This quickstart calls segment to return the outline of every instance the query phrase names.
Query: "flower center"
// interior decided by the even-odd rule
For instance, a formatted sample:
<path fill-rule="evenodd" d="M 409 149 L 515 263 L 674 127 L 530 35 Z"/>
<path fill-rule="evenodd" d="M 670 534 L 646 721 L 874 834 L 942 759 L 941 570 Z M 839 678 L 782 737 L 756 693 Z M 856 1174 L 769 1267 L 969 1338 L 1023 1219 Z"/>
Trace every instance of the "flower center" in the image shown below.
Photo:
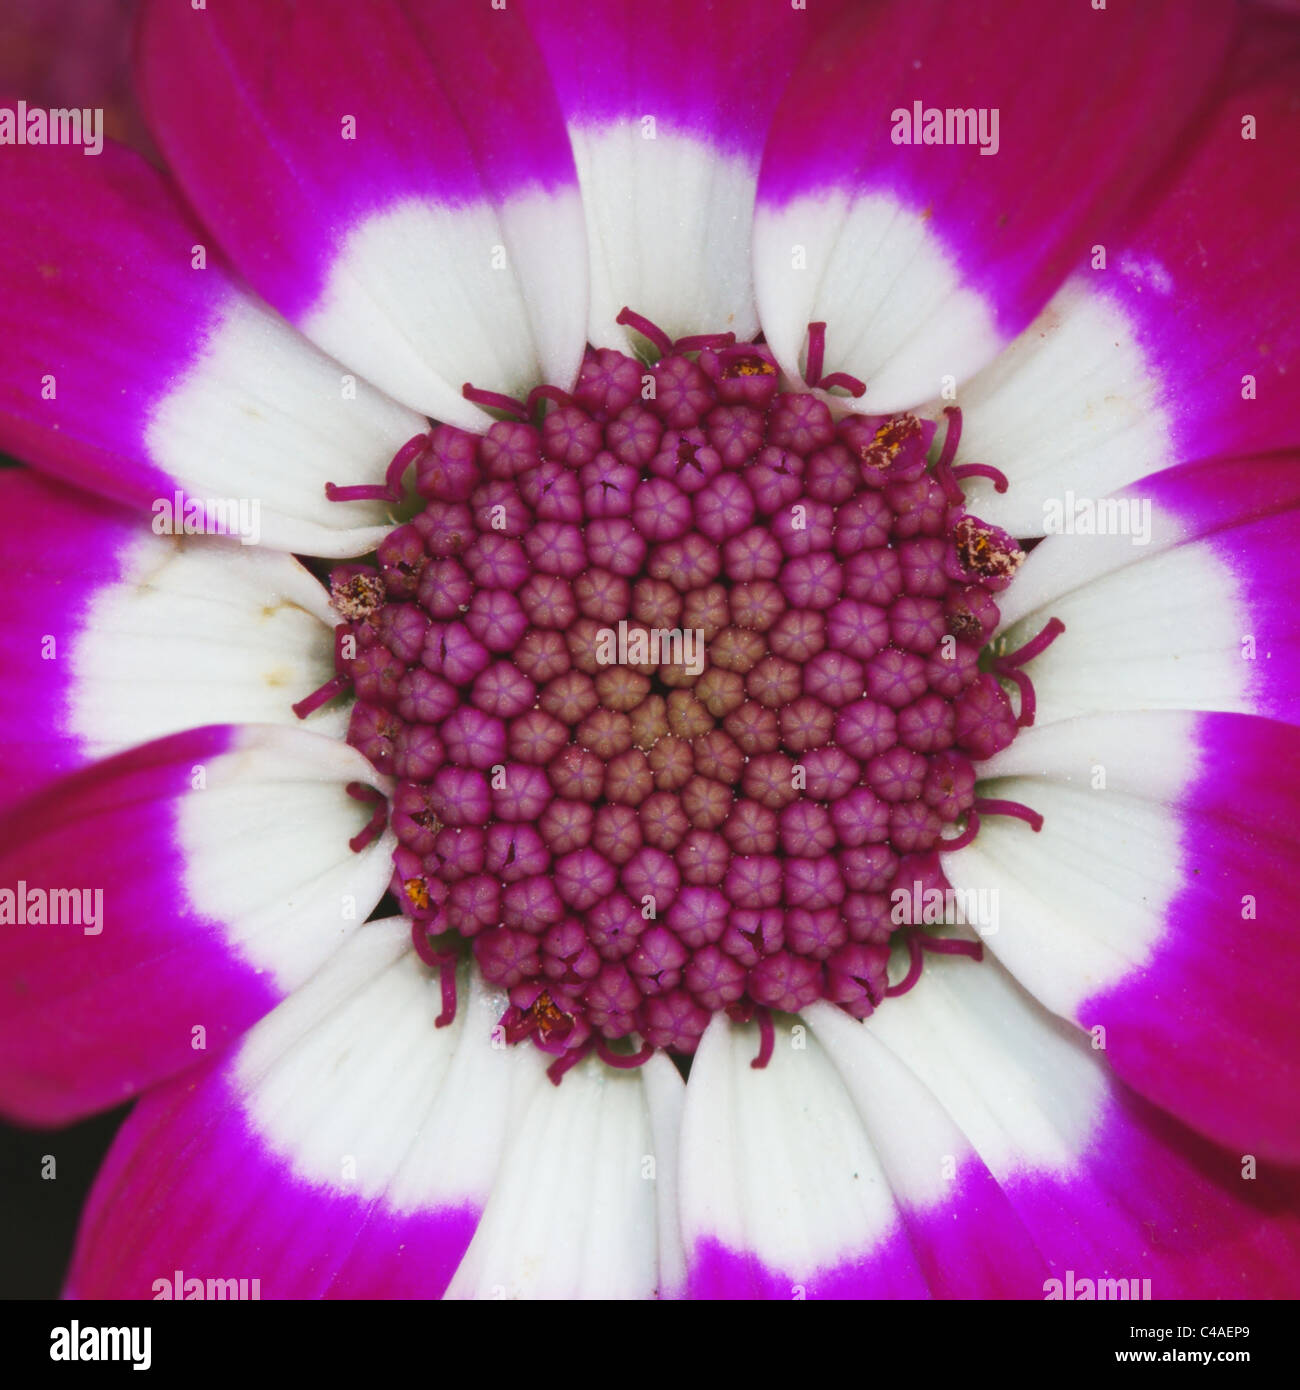
<path fill-rule="evenodd" d="M 928 463 L 937 426 L 911 415 L 839 417 L 811 390 L 784 391 L 768 347 L 719 334 L 671 343 L 653 323 L 623 312 L 655 349 L 652 366 L 610 349 L 589 350 L 572 395 L 541 386 L 525 404 L 466 387 L 466 395 L 507 415 L 480 437 L 440 424 L 399 451 L 383 488 L 333 488 L 329 495 L 399 497 L 409 467 L 423 510 L 385 537 L 373 559 L 333 570 L 337 677 L 295 709 L 303 715 L 351 686 L 356 694 L 348 740 L 398 785 L 354 847 L 374 838 L 387 816 L 398 841 L 393 884 L 423 960 L 442 971 L 444 1025 L 455 1015 L 455 963 L 469 949 L 485 979 L 509 993 L 503 1036 L 553 1052 L 552 1079 L 593 1048 L 613 1066 L 637 1065 L 658 1049 L 689 1056 L 715 1011 L 761 1022 L 761 1066 L 773 1044 L 770 1010 L 795 1011 L 826 998 L 860 1019 L 915 982 L 926 949 L 980 954 L 979 942 L 926 934 L 931 896 L 948 890 L 936 855 L 971 842 L 983 812 L 1040 821 L 1028 808 L 976 798 L 976 764 L 1006 747 L 1033 715 L 1033 689 L 1021 668 L 1063 629 L 1055 621 L 1019 653 L 980 661 L 1000 618 L 995 598 L 1025 557 L 1013 538 L 965 513 L 959 477 L 974 472 L 1006 482 L 987 465 L 954 466 L 961 415 L 952 409 L 940 457 Z M 811 326 L 806 384 L 862 392 L 850 376 L 820 377 L 824 325 Z M 906 943 L 907 974 L 890 985 L 891 948 Z M 1018 712 L 1001 682 L 1019 687 Z"/>

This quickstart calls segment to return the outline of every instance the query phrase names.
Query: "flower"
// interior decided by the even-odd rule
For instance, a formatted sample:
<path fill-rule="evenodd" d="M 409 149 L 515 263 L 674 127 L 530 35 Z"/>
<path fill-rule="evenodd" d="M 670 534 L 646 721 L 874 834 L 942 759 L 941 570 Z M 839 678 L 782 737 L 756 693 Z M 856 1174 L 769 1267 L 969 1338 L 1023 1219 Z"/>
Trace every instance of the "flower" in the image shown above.
<path fill-rule="evenodd" d="M 1034 3 L 597 6 L 570 3 L 158 4 L 141 13 L 138 88 L 174 184 L 123 149 L 5 148 L 0 258 L 0 443 L 36 469 L 4 474 L 5 802 L 0 840 L 0 1095 L 9 1114 L 50 1125 L 141 1095 L 94 1188 L 68 1282 L 71 1295 L 162 1296 L 174 1279 L 259 1279 L 262 1295 L 1058 1296 L 1077 1281 L 1149 1280 L 1154 1297 L 1294 1292 L 1297 962 L 1287 909 L 1297 810 L 1296 444 L 1284 379 L 1296 358 L 1291 186 L 1279 178 L 1299 125 L 1291 51 L 1263 52 L 1246 12 L 1226 2 L 1048 14 Z M 948 893 L 997 908 L 953 923 Z M 390 885 L 408 915 L 368 919 Z M 295 554 L 331 561 L 328 590 Z"/>

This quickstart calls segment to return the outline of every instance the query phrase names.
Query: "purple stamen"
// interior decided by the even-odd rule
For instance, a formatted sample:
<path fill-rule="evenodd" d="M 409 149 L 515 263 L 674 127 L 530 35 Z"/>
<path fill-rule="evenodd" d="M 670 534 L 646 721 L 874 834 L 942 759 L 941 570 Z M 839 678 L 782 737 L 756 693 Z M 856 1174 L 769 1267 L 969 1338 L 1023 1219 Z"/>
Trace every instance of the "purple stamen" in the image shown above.
<path fill-rule="evenodd" d="M 437 951 L 432 945 L 428 933 L 428 922 L 424 920 L 413 920 L 411 933 L 413 945 L 420 960 L 426 965 L 432 968 L 440 968 L 445 953 Z"/>
<path fill-rule="evenodd" d="M 1036 713 L 1036 696 L 1032 681 L 1028 674 L 1020 670 L 995 663 L 995 671 L 1000 678 L 1013 682 L 1017 687 L 1020 698 L 1016 722 L 1018 727 L 1028 727 L 1034 724 Z"/>
<path fill-rule="evenodd" d="M 672 352 L 679 353 L 711 349 L 716 350 L 732 346 L 736 340 L 734 332 L 692 335 L 677 339 L 672 345 Z"/>
<path fill-rule="evenodd" d="M 346 788 L 348 795 L 358 800 L 375 803 L 375 809 L 367 825 L 355 836 L 348 841 L 351 852 L 358 853 L 375 840 L 387 824 L 388 810 L 386 799 L 375 789 L 360 783 L 349 783 Z"/>
<path fill-rule="evenodd" d="M 840 387 L 848 391 L 852 397 L 858 398 L 866 393 L 866 385 L 862 380 L 844 372 L 835 372 L 822 378 L 818 385 L 821 390 L 828 391 L 835 387 Z"/>
<path fill-rule="evenodd" d="M 960 479 L 970 476 L 979 476 L 993 481 L 997 493 L 1005 493 L 1008 489 L 1009 484 L 1006 475 L 999 470 L 989 465 L 980 463 L 969 463 L 951 469 L 950 476 L 954 479 Z"/>
<path fill-rule="evenodd" d="M 918 933 L 910 933 L 905 942 L 909 953 L 909 968 L 902 980 L 884 990 L 886 997 L 897 997 L 910 991 L 920 978 L 923 966 L 923 957 L 921 941 Z"/>
<path fill-rule="evenodd" d="M 940 852 L 947 853 L 961 849 L 972 843 L 978 833 L 979 827 L 979 815 L 972 809 L 967 813 L 965 826 L 959 835 L 949 840 L 941 837 L 938 841 L 936 847 Z"/>
<path fill-rule="evenodd" d="M 644 1043 L 636 1053 L 628 1054 L 614 1052 L 604 1038 L 596 1038 L 596 1049 L 599 1056 L 606 1064 L 617 1069 L 634 1069 L 646 1064 L 654 1054 L 655 1049 L 650 1043 Z"/>
<path fill-rule="evenodd" d="M 435 1028 L 441 1028 L 449 1025 L 454 1021 L 457 1010 L 457 986 L 456 977 L 458 958 L 454 951 L 436 953 L 440 981 L 441 1011 L 435 1020 Z"/>
<path fill-rule="evenodd" d="M 957 938 L 943 938 L 923 936 L 921 942 L 924 951 L 940 954 L 955 955 L 964 955 L 979 962 L 983 957 L 983 943 Z"/>
<path fill-rule="evenodd" d="M 944 411 L 947 421 L 947 428 L 941 452 L 935 466 L 936 472 L 953 464 L 961 438 L 963 418 L 961 408 L 949 405 Z"/>
<path fill-rule="evenodd" d="M 326 499 L 335 502 L 368 501 L 393 501 L 388 484 L 366 484 L 341 486 L 327 481 L 325 487 Z"/>
<path fill-rule="evenodd" d="M 334 663 L 337 674 L 309 696 L 290 707 L 298 719 L 304 719 L 321 707 L 346 692 L 352 684 L 352 675 L 343 656 L 343 644 L 347 634 L 342 624 L 334 630 Z M 373 592 L 383 593 L 382 583 L 376 582 Z M 340 601 L 336 591 L 335 601 L 336 609 Z"/>
<path fill-rule="evenodd" d="M 1025 821 L 1035 833 L 1041 831 L 1043 824 L 1043 816 L 1020 803 L 999 799 L 977 798 L 974 803 L 974 810 L 982 815 L 994 815 L 1011 816 Z"/>
<path fill-rule="evenodd" d="M 307 697 L 291 706 L 293 712 L 298 719 L 305 719 L 315 711 L 347 691 L 351 684 L 351 677 L 343 673 L 332 678 Z"/>
<path fill-rule="evenodd" d="M 565 1074 L 587 1056 L 596 1045 L 594 1039 L 589 1039 L 584 1043 L 565 1052 L 549 1065 L 546 1073 L 553 1085 L 559 1086 Z"/>
<path fill-rule="evenodd" d="M 956 508 L 964 505 L 965 497 L 952 466 L 962 434 L 962 413 L 959 407 L 946 407 L 947 428 L 940 456 L 934 467 L 934 474 L 950 504 Z"/>
<path fill-rule="evenodd" d="M 404 493 L 404 479 L 407 469 L 418 461 L 430 448 L 430 436 L 428 432 L 412 437 L 397 451 L 386 472 L 386 486 L 390 499 L 395 502 L 400 501 Z"/>
<path fill-rule="evenodd" d="M 909 954 L 909 968 L 903 979 L 885 990 L 886 997 L 897 997 L 907 993 L 914 987 L 921 977 L 926 952 L 951 955 L 965 955 L 979 962 L 983 957 L 982 943 L 955 938 L 941 938 L 930 936 L 920 931 L 914 931 L 908 934 L 906 943 Z"/>
<path fill-rule="evenodd" d="M 541 384 L 531 390 L 526 401 L 526 412 L 528 419 L 533 417 L 539 401 L 544 399 L 549 400 L 562 407 L 574 405 L 574 401 L 572 396 L 555 386 L 548 384 Z"/>
<path fill-rule="evenodd" d="M 1065 629 L 1064 624 L 1054 616 L 1037 635 L 1018 649 L 995 660 L 993 670 L 1000 677 L 1016 684 L 1020 697 L 1020 707 L 1017 717 L 1017 726 L 1022 727 L 1032 726 L 1036 715 L 1036 695 L 1032 681 L 1028 675 L 1019 668 L 1032 660 L 1048 648 Z"/>
<path fill-rule="evenodd" d="M 1038 656 L 1052 644 L 1065 630 L 1064 622 L 1053 616 L 1036 636 L 1015 651 L 1001 656 L 997 661 L 998 670 L 1023 666 Z"/>
<path fill-rule="evenodd" d="M 823 320 L 808 324 L 808 345 L 806 363 L 803 375 L 804 383 L 814 389 L 821 383 L 824 364 L 826 324 Z"/>
<path fill-rule="evenodd" d="M 523 402 L 504 394 L 478 388 L 467 382 L 462 386 L 462 395 L 469 401 L 491 410 L 495 410 L 511 416 L 520 421 L 526 420 L 529 416 L 528 408 Z"/>
<path fill-rule="evenodd" d="M 656 347 L 661 359 L 673 353 L 673 342 L 665 332 L 650 320 L 624 306 L 616 318 L 618 324 L 633 328 Z"/>
<path fill-rule="evenodd" d="M 751 1068 L 761 1070 L 767 1067 L 774 1053 L 775 1041 L 775 1033 L 771 1010 L 763 1005 L 755 1009 L 754 1014 L 760 1030 L 760 1045 L 758 1054 L 751 1062 Z"/>
<path fill-rule="evenodd" d="M 414 436 L 399 449 L 387 468 L 385 483 L 381 485 L 364 484 L 341 487 L 327 481 L 325 488 L 327 499 L 336 502 L 368 500 L 399 502 L 404 495 L 404 477 L 408 468 L 415 463 L 428 451 L 430 444 L 430 435 L 426 433 Z"/>

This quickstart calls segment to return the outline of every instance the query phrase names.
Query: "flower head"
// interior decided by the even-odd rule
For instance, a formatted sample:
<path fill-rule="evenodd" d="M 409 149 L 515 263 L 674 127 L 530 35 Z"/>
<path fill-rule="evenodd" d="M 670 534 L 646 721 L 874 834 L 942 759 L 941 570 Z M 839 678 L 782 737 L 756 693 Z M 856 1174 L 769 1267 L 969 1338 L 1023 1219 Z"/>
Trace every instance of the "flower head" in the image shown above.
<path fill-rule="evenodd" d="M 1212 0 L 1063 13 L 1023 2 L 616 5 L 227 0 L 203 9 L 155 0 L 141 6 L 136 84 L 167 173 L 112 144 L 100 156 L 27 138 L 0 143 L 0 444 L 33 467 L 0 475 L 7 586 L 0 859 L 0 1098 L 19 1120 L 56 1124 L 139 1095 L 86 1210 L 68 1292 L 154 1297 L 179 1268 L 201 1280 L 257 1276 L 263 1295 L 1056 1296 L 1077 1279 L 1149 1281 L 1153 1297 L 1295 1291 L 1295 953 L 1289 908 L 1297 806 L 1296 447 L 1286 384 L 1298 358 L 1293 259 L 1295 96 L 1291 19 Z"/>

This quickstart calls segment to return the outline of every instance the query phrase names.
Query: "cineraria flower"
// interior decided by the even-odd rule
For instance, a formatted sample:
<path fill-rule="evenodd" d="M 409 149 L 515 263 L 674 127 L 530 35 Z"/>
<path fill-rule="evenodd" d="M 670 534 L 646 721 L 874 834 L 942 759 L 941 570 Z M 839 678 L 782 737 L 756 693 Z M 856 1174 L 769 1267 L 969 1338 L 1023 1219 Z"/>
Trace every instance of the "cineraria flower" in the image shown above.
<path fill-rule="evenodd" d="M 5 558 L 0 1043 L 4 1108 L 26 1124 L 57 1125 L 138 1096 L 91 1194 L 67 1286 L 72 1296 L 177 1297 L 198 1279 L 258 1279 L 262 1296 L 1060 1297 L 1066 1282 L 1141 1280 L 1152 1297 L 1294 1294 L 1298 954 L 1288 904 L 1300 807 L 1297 434 L 1286 377 L 1296 367 L 1297 47 L 1289 19 L 1261 31 L 1232 0 L 1063 9 L 1022 0 L 632 4 L 153 0 L 141 12 L 136 81 L 167 175 L 122 148 L 6 147 L 0 154 L 0 444 L 32 467 L 0 474 Z"/>

